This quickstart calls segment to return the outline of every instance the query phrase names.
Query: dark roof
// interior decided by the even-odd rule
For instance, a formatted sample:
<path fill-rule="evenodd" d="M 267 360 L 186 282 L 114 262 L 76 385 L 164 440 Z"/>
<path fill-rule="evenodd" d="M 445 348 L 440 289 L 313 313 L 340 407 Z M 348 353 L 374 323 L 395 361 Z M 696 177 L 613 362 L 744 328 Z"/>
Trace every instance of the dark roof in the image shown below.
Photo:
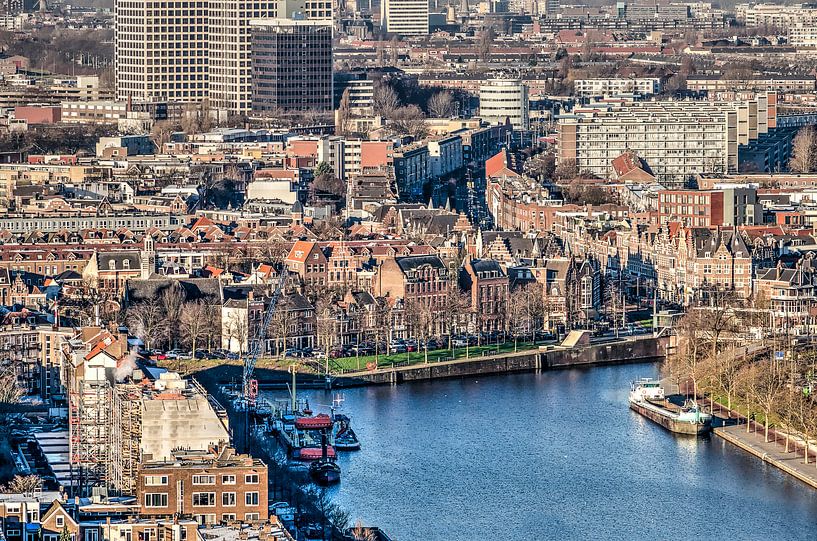
<path fill-rule="evenodd" d="M 480 274 L 490 272 L 497 272 L 504 277 L 504 273 L 501 266 L 497 261 L 490 259 L 471 259 L 470 264 L 475 273 Z"/>
<path fill-rule="evenodd" d="M 436 255 L 423 255 L 419 256 L 414 256 L 398 257 L 394 259 L 403 272 L 411 271 L 425 265 L 429 265 L 435 268 L 445 268 L 443 261 Z"/>
<path fill-rule="evenodd" d="M 215 278 L 200 278 L 182 279 L 162 278 L 152 279 L 144 280 L 128 280 L 126 288 L 126 298 L 128 303 L 149 302 L 160 298 L 164 291 L 172 287 L 180 286 L 184 292 L 186 302 L 200 300 L 210 305 L 221 304 L 221 286 L 219 280 Z"/>
<path fill-rule="evenodd" d="M 99 270 L 109 270 L 111 261 L 115 264 L 114 269 L 121 270 L 125 268 L 124 261 L 128 261 L 128 269 L 132 270 L 141 268 L 141 257 L 139 251 L 122 251 L 120 252 L 101 252 L 97 253 L 98 266 Z"/>

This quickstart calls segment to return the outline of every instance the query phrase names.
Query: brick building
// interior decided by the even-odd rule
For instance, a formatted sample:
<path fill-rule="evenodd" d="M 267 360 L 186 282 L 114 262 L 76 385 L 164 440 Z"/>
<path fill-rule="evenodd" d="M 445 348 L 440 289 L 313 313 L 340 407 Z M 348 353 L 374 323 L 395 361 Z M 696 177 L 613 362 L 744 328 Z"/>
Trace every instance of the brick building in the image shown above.
<path fill-rule="evenodd" d="M 177 451 L 172 461 L 154 462 L 145 463 L 140 467 L 138 483 L 138 499 L 141 516 L 160 518 L 187 517 L 203 524 L 240 520 L 250 522 L 268 521 L 268 467 L 260 460 L 247 455 L 238 455 L 230 446 L 219 450 L 197 451 Z"/>
<path fill-rule="evenodd" d="M 508 300 L 509 283 L 508 278 L 498 261 L 487 259 L 472 259 L 468 258 L 460 270 L 459 284 L 468 293 L 471 301 L 471 309 L 476 317 L 476 322 L 479 330 L 487 332 L 503 329 L 503 316 L 505 312 Z"/>

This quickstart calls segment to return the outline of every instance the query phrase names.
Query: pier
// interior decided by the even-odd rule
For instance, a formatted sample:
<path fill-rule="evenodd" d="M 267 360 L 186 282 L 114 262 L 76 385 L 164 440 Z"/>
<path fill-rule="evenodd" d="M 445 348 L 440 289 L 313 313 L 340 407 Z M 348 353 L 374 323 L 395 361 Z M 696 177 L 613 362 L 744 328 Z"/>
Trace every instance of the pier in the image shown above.
<path fill-rule="evenodd" d="M 343 374 L 343 379 L 374 384 L 396 384 L 404 382 L 469 376 L 590 366 L 658 361 L 665 359 L 670 342 L 670 337 L 634 337 L 621 340 L 610 340 L 572 347 L 544 346 L 536 350 L 529 350 L 512 353 L 506 353 L 422 364 L 387 367 Z"/>

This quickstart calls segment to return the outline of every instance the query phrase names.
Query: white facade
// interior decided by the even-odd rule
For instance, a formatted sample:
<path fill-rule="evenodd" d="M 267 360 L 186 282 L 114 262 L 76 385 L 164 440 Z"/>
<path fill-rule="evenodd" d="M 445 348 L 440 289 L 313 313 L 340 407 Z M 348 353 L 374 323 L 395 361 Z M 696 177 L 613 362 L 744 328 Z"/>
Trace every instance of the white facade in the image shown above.
<path fill-rule="evenodd" d="M 659 78 L 600 78 L 598 79 L 578 79 L 574 81 L 574 87 L 576 95 L 583 96 L 604 96 L 626 94 L 637 94 L 646 96 L 661 93 L 661 82 Z"/>
<path fill-rule="evenodd" d="M 381 22 L 386 32 L 406 36 L 429 34 L 429 12 L 427 0 L 382 0 L 381 7 Z"/>
<path fill-rule="evenodd" d="M 528 88 L 521 80 L 515 79 L 493 80 L 481 85 L 479 90 L 480 108 L 480 115 L 483 119 L 492 124 L 504 124 L 508 118 L 515 130 L 527 130 L 529 126 L 529 111 Z"/>

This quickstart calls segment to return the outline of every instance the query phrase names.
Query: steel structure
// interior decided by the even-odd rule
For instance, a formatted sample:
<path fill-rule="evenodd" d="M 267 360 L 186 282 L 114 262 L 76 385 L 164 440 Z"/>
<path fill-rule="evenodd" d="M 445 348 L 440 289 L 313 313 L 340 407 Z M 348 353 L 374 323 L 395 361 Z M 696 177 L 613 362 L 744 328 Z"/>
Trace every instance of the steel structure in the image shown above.
<path fill-rule="evenodd" d="M 276 284 L 269 301 L 262 323 L 255 330 L 255 335 L 244 357 L 243 367 L 242 386 L 243 396 L 248 410 L 254 405 L 258 392 L 257 380 L 253 379 L 254 371 L 258 356 L 261 353 L 268 329 L 274 316 L 277 303 L 285 287 L 288 275 L 287 268 L 282 268 L 277 277 Z"/>

